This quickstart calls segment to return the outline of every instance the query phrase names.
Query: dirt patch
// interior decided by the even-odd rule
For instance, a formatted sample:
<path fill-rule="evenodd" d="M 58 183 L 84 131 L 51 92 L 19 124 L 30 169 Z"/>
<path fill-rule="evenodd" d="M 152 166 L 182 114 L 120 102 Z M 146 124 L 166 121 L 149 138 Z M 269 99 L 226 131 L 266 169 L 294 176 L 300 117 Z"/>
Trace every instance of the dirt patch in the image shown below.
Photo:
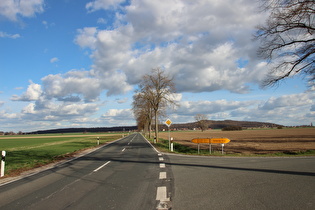
<path fill-rule="evenodd" d="M 208 138 L 221 137 L 228 138 L 232 141 L 225 145 L 224 150 L 227 154 L 233 154 L 237 153 L 244 154 L 266 154 L 282 152 L 283 153 L 292 153 L 301 152 L 309 150 L 315 150 L 315 128 L 291 128 L 289 129 L 270 129 L 252 130 L 232 131 L 210 130 L 204 132 L 198 131 L 176 132 L 171 132 L 171 137 L 173 137 L 175 142 L 192 147 L 196 148 L 197 144 L 190 142 L 194 138 Z M 215 150 L 221 150 L 221 145 L 217 144 L 212 144 L 212 148 Z M 160 138 L 168 139 L 168 132 L 160 133 Z M 208 149 L 210 145 L 206 144 L 201 144 L 201 149 Z"/>

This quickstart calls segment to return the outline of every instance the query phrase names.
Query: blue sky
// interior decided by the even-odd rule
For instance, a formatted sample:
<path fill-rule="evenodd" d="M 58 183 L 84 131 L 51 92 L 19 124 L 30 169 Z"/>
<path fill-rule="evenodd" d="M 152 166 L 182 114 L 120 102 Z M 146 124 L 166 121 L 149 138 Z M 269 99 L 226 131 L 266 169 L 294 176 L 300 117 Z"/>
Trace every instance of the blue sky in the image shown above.
<path fill-rule="evenodd" d="M 259 43 L 253 41 L 252 36 L 255 31 L 255 26 L 264 22 L 268 14 L 259 12 L 257 2 L 250 0 L 232 0 L 220 1 L 208 0 L 188 1 L 182 0 L 166 1 L 136 0 L 132 1 L 116 0 L 23 0 L 1 0 L 0 9 L 0 131 L 29 131 L 67 127 L 90 127 L 136 125 L 131 111 L 132 97 L 143 75 L 150 73 L 151 69 L 159 67 L 163 68 L 167 74 L 173 77 L 177 91 L 176 99 L 181 106 L 175 110 L 169 109 L 168 116 L 174 123 L 193 122 L 195 114 L 206 114 L 211 120 L 245 120 L 277 123 L 285 125 L 297 125 L 314 123 L 315 110 L 314 99 L 314 87 L 307 87 L 307 82 L 298 76 L 288 79 L 275 88 L 260 89 L 259 86 L 267 74 L 269 67 L 265 61 L 257 57 L 256 53 Z"/>

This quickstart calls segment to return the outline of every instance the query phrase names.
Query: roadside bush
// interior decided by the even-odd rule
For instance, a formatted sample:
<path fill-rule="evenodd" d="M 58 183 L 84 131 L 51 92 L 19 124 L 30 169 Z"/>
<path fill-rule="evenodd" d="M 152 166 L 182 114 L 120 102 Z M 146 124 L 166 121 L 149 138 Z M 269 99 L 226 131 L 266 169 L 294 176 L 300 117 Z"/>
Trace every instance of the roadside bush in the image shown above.
<path fill-rule="evenodd" d="M 242 127 L 240 126 L 228 126 L 223 128 L 222 127 L 222 131 L 237 131 L 242 130 Z"/>

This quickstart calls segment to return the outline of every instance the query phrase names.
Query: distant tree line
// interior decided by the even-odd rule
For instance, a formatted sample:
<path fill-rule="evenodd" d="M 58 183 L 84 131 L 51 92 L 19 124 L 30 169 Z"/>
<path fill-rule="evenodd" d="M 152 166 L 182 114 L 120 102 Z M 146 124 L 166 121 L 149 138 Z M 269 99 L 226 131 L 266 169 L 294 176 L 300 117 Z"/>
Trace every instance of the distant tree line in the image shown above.
<path fill-rule="evenodd" d="M 227 126 L 221 129 L 223 131 L 238 131 L 242 130 L 242 127 L 241 126 L 231 125 L 229 126 Z"/>
<path fill-rule="evenodd" d="M 135 131 L 137 130 L 137 126 L 120 126 L 118 127 L 101 127 L 83 128 L 65 128 L 46 130 L 40 130 L 38 131 L 28 132 L 25 134 L 42 134 L 59 133 L 85 133 L 89 132 L 93 133 L 106 132 L 124 132 Z"/>
<path fill-rule="evenodd" d="M 279 126 L 284 126 L 282 125 L 265 122 L 245 121 L 226 120 L 222 121 L 208 120 L 202 120 L 202 122 L 206 127 L 206 129 L 221 129 L 232 126 L 235 126 L 243 128 L 262 128 L 266 127 L 271 128 L 276 128 Z M 201 122 L 196 121 L 196 122 L 187 123 L 179 124 L 172 124 L 171 128 L 174 129 L 183 130 L 187 129 L 189 130 L 198 129 L 202 130 L 200 123 Z M 165 127 L 167 126 L 163 127 L 161 128 L 167 128 Z"/>

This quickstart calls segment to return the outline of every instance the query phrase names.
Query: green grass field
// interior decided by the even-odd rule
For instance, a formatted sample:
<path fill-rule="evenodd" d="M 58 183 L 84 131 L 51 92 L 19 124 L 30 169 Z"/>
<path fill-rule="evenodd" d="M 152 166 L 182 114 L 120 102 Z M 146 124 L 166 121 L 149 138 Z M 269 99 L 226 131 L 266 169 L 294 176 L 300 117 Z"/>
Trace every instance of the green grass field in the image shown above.
<path fill-rule="evenodd" d="M 16 175 L 24 171 L 32 168 L 41 166 L 64 158 L 70 156 L 74 153 L 81 150 L 98 146 L 97 145 L 97 136 L 88 134 L 84 135 L 66 134 L 62 135 L 51 135 L 47 136 L 43 135 L 25 136 L 0 137 L 0 150 L 6 150 L 6 159 L 5 176 Z M 99 143 L 103 144 L 110 141 L 121 138 L 123 134 L 99 134 Z"/>

